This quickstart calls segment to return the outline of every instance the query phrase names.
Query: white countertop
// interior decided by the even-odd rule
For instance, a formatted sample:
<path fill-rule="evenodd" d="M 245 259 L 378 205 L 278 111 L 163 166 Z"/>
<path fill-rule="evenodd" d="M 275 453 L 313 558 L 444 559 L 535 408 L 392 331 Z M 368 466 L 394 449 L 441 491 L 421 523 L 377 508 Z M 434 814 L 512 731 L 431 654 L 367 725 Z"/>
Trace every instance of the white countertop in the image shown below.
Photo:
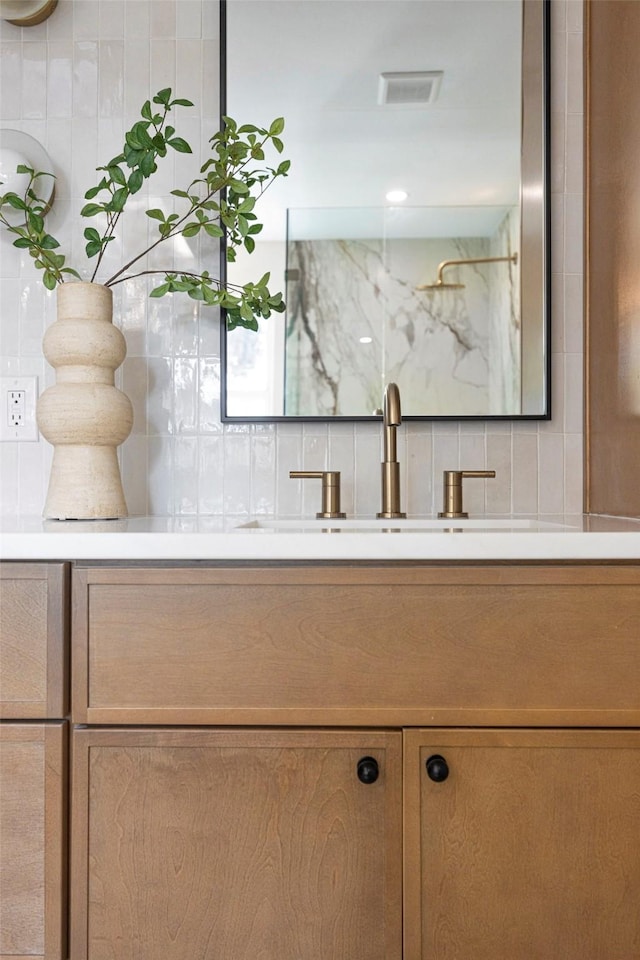
<path fill-rule="evenodd" d="M 435 521 L 420 517 L 399 522 L 371 520 L 346 521 L 339 529 L 329 528 L 330 521 L 310 520 L 271 521 L 266 517 L 252 522 L 238 518 L 132 517 L 125 520 L 101 521 L 44 521 L 35 517 L 0 518 L 0 558 L 7 560 L 76 560 L 80 561 L 189 560 L 362 560 L 375 561 L 430 560 L 640 560 L 640 520 L 580 515 L 567 517 L 475 518 L 467 525 L 428 528 Z"/>

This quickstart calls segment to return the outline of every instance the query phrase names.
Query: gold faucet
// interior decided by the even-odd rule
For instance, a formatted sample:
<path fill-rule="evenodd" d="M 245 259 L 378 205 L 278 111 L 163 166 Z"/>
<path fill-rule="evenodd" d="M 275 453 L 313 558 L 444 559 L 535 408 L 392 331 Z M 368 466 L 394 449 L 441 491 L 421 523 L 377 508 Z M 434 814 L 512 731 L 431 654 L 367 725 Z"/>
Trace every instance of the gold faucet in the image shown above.
<path fill-rule="evenodd" d="M 468 518 L 468 513 L 463 510 L 463 501 L 462 496 L 463 482 L 464 478 L 495 478 L 496 474 L 494 470 L 472 471 L 451 470 L 443 472 L 443 510 L 437 514 L 439 518 Z"/>
<path fill-rule="evenodd" d="M 383 404 L 383 423 L 384 457 L 382 464 L 382 508 L 376 517 L 387 519 L 406 517 L 406 513 L 400 511 L 400 465 L 397 459 L 396 431 L 401 422 L 401 408 L 399 387 L 394 383 L 388 383 L 385 389 Z"/>

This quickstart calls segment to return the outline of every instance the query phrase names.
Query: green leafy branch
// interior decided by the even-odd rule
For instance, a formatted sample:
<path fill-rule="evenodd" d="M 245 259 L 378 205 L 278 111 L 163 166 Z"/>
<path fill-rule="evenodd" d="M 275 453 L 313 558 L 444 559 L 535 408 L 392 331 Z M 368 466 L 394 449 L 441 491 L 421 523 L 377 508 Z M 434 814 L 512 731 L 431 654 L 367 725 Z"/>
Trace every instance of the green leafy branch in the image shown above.
<path fill-rule="evenodd" d="M 281 294 L 271 294 L 268 287 L 269 274 L 265 274 L 258 283 L 225 286 L 209 272 L 174 272 L 163 269 L 129 271 L 160 244 L 181 235 L 189 240 L 202 232 L 209 238 L 227 237 L 227 261 L 234 261 L 239 246 L 252 253 L 262 226 L 253 210 L 258 200 L 275 180 L 288 174 L 291 161 L 283 160 L 275 168 L 265 164 L 267 146 L 282 154 L 284 119 L 275 119 L 268 128 L 238 124 L 231 117 L 223 117 L 223 128 L 210 139 L 211 153 L 187 188 L 171 191 L 184 210 L 167 214 L 158 208 L 147 210 L 145 215 L 158 222 L 158 236 L 103 283 L 109 286 L 146 274 L 164 274 L 163 283 L 151 290 L 151 297 L 161 297 L 168 293 L 185 293 L 194 300 L 226 308 L 228 327 L 243 326 L 255 330 L 260 319 L 285 309 Z M 190 146 L 167 121 L 173 106 L 194 106 L 188 99 L 171 99 L 171 88 L 163 89 L 143 105 L 140 118 L 126 134 L 122 152 L 97 170 L 103 174 L 99 182 L 86 192 L 81 216 L 103 218 L 103 230 L 91 225 L 83 230 L 87 258 L 97 258 L 90 281 L 95 282 L 108 246 L 115 239 L 117 226 L 129 200 L 158 169 L 158 160 L 165 157 L 171 148 L 179 153 L 193 153 Z M 23 198 L 11 192 L 0 197 L 0 223 L 17 236 L 13 245 L 28 249 L 38 268 L 44 269 L 44 284 L 49 290 L 65 280 L 65 273 L 79 278 L 78 271 L 66 266 L 64 255 L 55 252 L 60 244 L 44 229 L 45 202 L 36 195 L 36 181 L 45 174 L 23 167 L 18 170 L 31 176 Z M 3 212 L 4 205 L 24 213 L 24 223 L 16 226 Z"/>
<path fill-rule="evenodd" d="M 36 268 L 43 271 L 43 282 L 46 289 L 53 290 L 58 283 L 64 282 L 64 274 L 70 274 L 79 279 L 79 274 L 74 269 L 65 266 L 65 255 L 55 252 L 60 246 L 59 242 L 45 230 L 44 216 L 47 210 L 47 202 L 38 195 L 39 180 L 44 177 L 54 175 L 36 171 L 27 165 L 21 164 L 17 167 L 17 174 L 27 174 L 29 178 L 23 198 L 11 190 L 0 197 L 0 223 L 11 233 L 17 236 L 12 245 L 20 249 L 27 249 L 35 264 Z M 11 217 L 10 211 L 5 211 L 5 206 L 24 215 L 24 223 L 14 223 Z"/>
<path fill-rule="evenodd" d="M 84 229 L 85 249 L 88 258 L 98 256 L 91 280 L 95 280 L 107 246 L 114 239 L 116 227 L 130 196 L 138 192 L 157 169 L 157 159 L 166 157 L 169 147 L 180 153 L 192 153 L 191 147 L 185 140 L 175 135 L 175 128 L 166 123 L 168 114 L 174 106 L 194 106 L 191 101 L 179 98 L 171 100 L 171 89 L 167 88 L 157 92 L 152 101 L 146 100 L 141 110 L 142 120 L 138 121 L 125 135 L 123 151 L 105 166 L 96 169 L 105 173 L 100 182 L 86 192 L 85 199 L 91 201 L 82 208 L 81 216 L 92 217 L 104 214 L 106 218 L 106 226 L 102 234 L 94 227 Z M 108 196 L 104 199 L 96 199 L 106 192 Z M 154 112 L 152 103 L 160 108 Z"/>

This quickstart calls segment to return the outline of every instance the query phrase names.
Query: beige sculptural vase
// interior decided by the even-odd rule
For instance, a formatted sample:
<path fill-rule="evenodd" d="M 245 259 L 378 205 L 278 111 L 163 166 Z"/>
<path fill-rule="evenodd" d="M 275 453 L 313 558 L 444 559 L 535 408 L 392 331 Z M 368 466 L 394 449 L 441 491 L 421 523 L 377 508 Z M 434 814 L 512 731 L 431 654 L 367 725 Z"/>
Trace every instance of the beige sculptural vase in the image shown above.
<path fill-rule="evenodd" d="M 126 356 L 126 343 L 121 331 L 112 324 L 112 293 L 110 288 L 94 283 L 62 283 L 57 290 L 57 320 L 46 331 L 43 343 L 44 356 L 56 370 L 56 384 L 42 393 L 37 406 L 37 421 L 41 434 L 55 447 L 47 496 L 43 514 L 48 519 L 114 519 L 128 516 L 117 457 L 117 448 L 129 435 L 134 420 L 130 400 L 114 385 L 114 373 Z"/>

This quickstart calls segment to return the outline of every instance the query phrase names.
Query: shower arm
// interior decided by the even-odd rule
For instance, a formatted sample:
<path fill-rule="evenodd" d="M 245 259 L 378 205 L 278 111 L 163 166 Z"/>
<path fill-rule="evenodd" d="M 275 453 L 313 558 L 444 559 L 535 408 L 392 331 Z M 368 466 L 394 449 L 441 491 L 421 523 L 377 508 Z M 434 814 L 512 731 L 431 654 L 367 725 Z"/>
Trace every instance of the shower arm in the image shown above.
<path fill-rule="evenodd" d="M 469 264 L 474 264 L 500 262 L 510 262 L 517 264 L 519 254 L 515 253 L 509 256 L 490 257 L 463 259 L 452 259 L 443 261 L 438 265 L 437 272 L 437 278 L 435 284 L 428 284 L 416 287 L 415 290 L 426 290 L 445 285 L 443 278 L 443 271 L 450 266 L 457 266 Z"/>

